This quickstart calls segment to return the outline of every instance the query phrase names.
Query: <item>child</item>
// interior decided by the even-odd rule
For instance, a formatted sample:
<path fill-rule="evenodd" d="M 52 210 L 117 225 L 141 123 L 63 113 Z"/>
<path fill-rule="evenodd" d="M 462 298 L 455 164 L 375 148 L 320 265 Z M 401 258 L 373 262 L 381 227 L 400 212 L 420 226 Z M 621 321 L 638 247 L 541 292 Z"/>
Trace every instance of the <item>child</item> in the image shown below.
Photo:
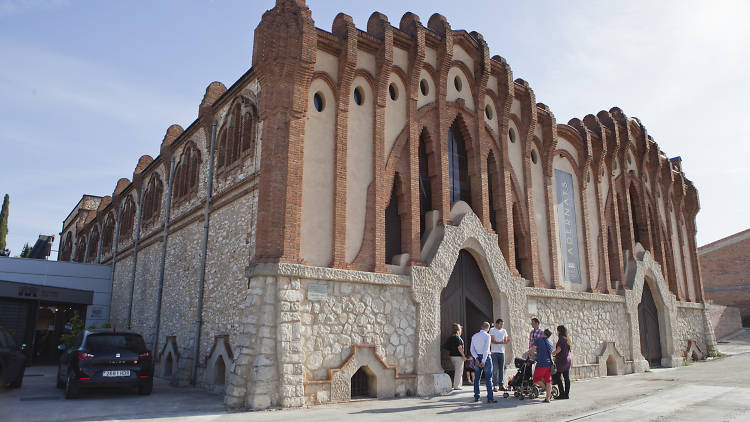
<path fill-rule="evenodd" d="M 464 364 L 464 374 L 467 382 L 473 385 L 475 376 L 475 360 L 472 356 L 468 356 Z"/>

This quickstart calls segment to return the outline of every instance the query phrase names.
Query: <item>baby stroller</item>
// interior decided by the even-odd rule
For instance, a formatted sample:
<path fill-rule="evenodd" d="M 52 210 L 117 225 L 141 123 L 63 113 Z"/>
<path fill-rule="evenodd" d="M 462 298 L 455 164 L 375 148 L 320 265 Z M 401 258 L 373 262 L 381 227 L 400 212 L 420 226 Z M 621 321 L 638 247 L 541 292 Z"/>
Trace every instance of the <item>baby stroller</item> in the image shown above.
<path fill-rule="evenodd" d="M 520 400 L 536 398 L 544 394 L 544 390 L 533 383 L 533 366 L 536 362 L 530 358 L 515 358 L 514 361 L 515 366 L 518 370 L 516 374 L 510 378 L 508 383 L 509 389 L 513 391 L 514 396 Z M 558 387 L 553 385 L 552 390 L 552 397 L 556 399 L 559 395 Z M 503 397 L 507 399 L 510 395 L 506 392 Z"/>

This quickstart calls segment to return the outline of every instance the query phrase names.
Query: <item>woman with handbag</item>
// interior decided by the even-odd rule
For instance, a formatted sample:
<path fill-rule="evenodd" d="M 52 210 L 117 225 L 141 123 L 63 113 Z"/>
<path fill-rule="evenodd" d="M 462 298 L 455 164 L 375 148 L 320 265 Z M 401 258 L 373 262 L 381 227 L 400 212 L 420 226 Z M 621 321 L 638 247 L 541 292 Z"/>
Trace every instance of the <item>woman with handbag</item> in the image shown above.
<path fill-rule="evenodd" d="M 571 365 L 570 345 L 568 338 L 566 326 L 560 325 L 557 327 L 558 339 L 555 350 L 552 354 L 554 358 L 554 362 L 557 370 L 553 377 L 553 383 L 558 386 L 559 394 L 558 399 L 569 399 L 570 383 L 569 372 Z"/>

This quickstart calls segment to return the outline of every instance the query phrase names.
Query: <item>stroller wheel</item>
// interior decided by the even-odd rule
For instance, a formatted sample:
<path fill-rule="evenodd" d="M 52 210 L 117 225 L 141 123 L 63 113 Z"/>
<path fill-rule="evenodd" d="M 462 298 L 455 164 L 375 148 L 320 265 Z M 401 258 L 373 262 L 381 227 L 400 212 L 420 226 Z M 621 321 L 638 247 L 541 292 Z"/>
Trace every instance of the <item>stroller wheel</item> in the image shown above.
<path fill-rule="evenodd" d="M 539 397 L 540 393 L 539 389 L 536 386 L 532 388 L 531 391 L 532 398 L 536 399 L 537 398 Z"/>
<path fill-rule="evenodd" d="M 525 399 L 524 395 L 519 395 L 518 398 L 519 400 L 523 400 Z"/>
<path fill-rule="evenodd" d="M 505 392 L 503 395 L 503 398 L 507 399 L 508 397 L 509 399 L 509 393 Z"/>
<path fill-rule="evenodd" d="M 553 399 L 557 399 L 559 396 L 559 390 L 557 386 L 552 386 L 551 394 Z"/>

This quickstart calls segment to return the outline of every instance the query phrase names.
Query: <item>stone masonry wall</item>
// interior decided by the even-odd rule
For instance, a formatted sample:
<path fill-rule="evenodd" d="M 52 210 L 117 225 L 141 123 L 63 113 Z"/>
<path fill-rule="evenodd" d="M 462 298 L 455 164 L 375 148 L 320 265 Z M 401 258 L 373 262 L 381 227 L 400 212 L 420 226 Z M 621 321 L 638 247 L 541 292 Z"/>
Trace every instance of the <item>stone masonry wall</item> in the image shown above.
<path fill-rule="evenodd" d="M 333 281 L 305 280 L 302 284 L 302 291 L 306 292 L 310 284 L 326 285 L 329 293 L 327 301 L 311 301 L 306 298 L 301 301 L 302 342 L 305 361 L 304 366 L 305 381 L 328 379 L 328 369 L 340 368 L 351 355 L 353 344 L 375 344 L 377 353 L 390 365 L 397 367 L 400 374 L 412 374 L 415 368 L 416 306 L 407 288 L 388 286 L 348 283 Z"/>
<path fill-rule="evenodd" d="M 582 293 L 560 292 L 553 291 L 544 293 L 546 297 L 534 295 L 541 293 L 539 289 L 527 289 L 527 298 L 529 305 L 529 314 L 527 320 L 533 317 L 540 318 L 540 329 L 549 328 L 553 333 L 553 344 L 557 341 L 556 326 L 563 325 L 567 328 L 571 344 L 571 354 L 573 362 L 573 366 L 597 363 L 596 357 L 600 354 L 603 342 L 614 342 L 627 360 L 633 359 L 629 351 L 631 346 L 630 331 L 625 313 L 624 300 L 619 296 Z M 527 338 L 531 327 L 529 326 L 524 332 Z M 551 297 L 550 293 L 557 293 L 559 297 Z"/>
<path fill-rule="evenodd" d="M 674 336 L 677 340 L 675 347 L 675 352 L 681 356 L 687 349 L 689 340 L 693 340 L 704 355 L 708 350 L 705 317 L 703 308 L 703 304 L 699 304 L 684 302 L 677 303 L 677 314 L 676 323 L 673 328 L 674 332 Z"/>

